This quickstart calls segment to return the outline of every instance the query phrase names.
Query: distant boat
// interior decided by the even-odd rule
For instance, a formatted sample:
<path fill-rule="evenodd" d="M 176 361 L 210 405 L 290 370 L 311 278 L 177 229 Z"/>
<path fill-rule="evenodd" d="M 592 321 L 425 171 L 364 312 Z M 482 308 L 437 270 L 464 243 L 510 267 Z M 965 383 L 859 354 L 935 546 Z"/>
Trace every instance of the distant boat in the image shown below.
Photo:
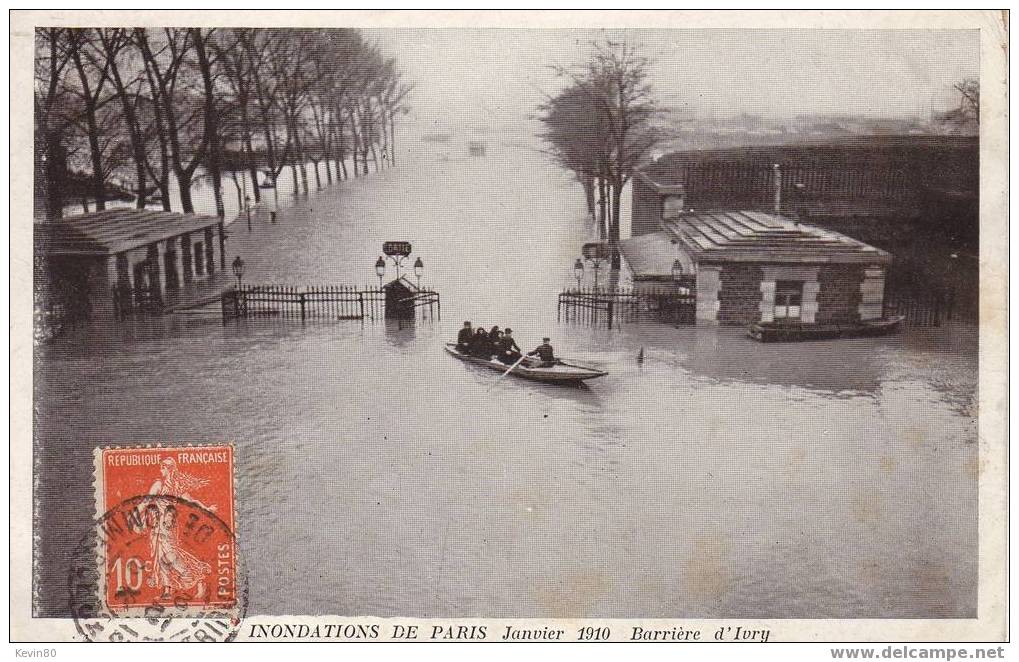
<path fill-rule="evenodd" d="M 609 373 L 592 368 L 560 361 L 556 365 L 548 367 L 530 367 L 520 364 L 515 366 L 510 374 L 530 380 L 551 383 L 578 383 L 582 381 L 604 376 Z M 497 360 L 489 360 L 465 354 L 457 350 L 455 343 L 446 343 L 445 350 L 451 355 L 463 361 L 503 373 L 511 367 Z"/>
<path fill-rule="evenodd" d="M 819 324 L 780 322 L 759 322 L 751 324 L 748 331 L 750 337 L 761 342 L 789 342 L 861 337 L 869 337 L 887 335 L 896 332 L 905 318 L 903 314 L 879 319 L 856 322 Z"/>

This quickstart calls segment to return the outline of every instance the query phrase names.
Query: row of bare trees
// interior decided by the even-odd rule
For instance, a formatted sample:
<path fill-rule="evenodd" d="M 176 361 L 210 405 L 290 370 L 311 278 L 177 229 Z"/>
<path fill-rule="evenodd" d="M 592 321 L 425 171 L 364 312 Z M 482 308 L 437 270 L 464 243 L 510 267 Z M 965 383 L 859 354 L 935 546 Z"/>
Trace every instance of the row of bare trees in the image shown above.
<path fill-rule="evenodd" d="M 323 187 L 320 164 L 324 164 L 326 184 L 396 164 L 396 120 L 406 111 L 405 100 L 412 87 L 404 81 L 394 59 L 386 57 L 356 29 L 48 28 L 36 31 L 35 111 L 36 145 L 42 156 L 46 208 L 51 217 L 58 217 L 70 194 L 77 193 L 87 212 L 90 199 L 102 211 L 112 195 L 130 195 L 139 209 L 153 202 L 171 210 L 171 176 L 176 181 L 183 212 L 194 212 L 192 187 L 200 177 L 210 182 L 218 215 L 224 216 L 223 179 L 231 177 L 241 206 L 243 171 L 256 183 L 271 188 L 279 205 L 278 177 L 289 166 L 296 194 L 309 192 L 308 162 L 313 166 L 316 187 Z M 257 204 L 261 195 L 258 184 L 251 190 Z"/>
<path fill-rule="evenodd" d="M 622 192 L 637 167 L 646 161 L 652 148 L 666 137 L 660 120 L 664 112 L 657 102 L 649 79 L 650 61 L 633 45 L 607 41 L 593 44 L 589 61 L 578 67 L 555 67 L 556 71 L 565 81 L 564 89 L 544 101 L 538 109 L 544 129 L 541 135 L 546 145 L 546 152 L 563 167 L 573 172 L 585 188 L 589 212 L 597 218 L 600 238 L 608 241 L 612 254 L 612 269 L 619 269 L 620 207 Z"/>

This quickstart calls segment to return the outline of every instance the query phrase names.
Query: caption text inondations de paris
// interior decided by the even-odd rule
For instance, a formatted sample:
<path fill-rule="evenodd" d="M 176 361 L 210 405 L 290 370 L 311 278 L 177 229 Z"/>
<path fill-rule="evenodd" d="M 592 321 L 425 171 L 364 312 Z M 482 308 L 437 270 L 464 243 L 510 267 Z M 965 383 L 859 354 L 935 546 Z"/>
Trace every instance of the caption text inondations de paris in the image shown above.
<path fill-rule="evenodd" d="M 677 626 L 653 628 L 635 625 L 621 626 L 594 625 L 570 628 L 549 626 L 523 627 L 510 624 L 498 626 L 469 624 L 436 624 L 430 625 L 412 624 L 288 624 L 284 623 L 268 624 L 250 623 L 245 636 L 252 639 L 295 640 L 377 640 L 402 641 L 560 641 L 586 642 L 601 641 L 636 641 L 709 642 L 713 641 L 768 642 L 771 636 L 771 629 L 740 626 L 720 626 L 707 630 Z"/>

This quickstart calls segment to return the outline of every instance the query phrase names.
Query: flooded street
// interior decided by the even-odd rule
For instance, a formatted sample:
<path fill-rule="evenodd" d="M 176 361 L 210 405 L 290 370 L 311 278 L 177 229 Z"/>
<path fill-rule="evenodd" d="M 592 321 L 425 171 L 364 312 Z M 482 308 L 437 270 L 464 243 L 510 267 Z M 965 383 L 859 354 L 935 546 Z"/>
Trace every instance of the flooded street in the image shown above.
<path fill-rule="evenodd" d="M 384 240 L 410 240 L 426 266 L 422 284 L 441 292 L 442 319 L 412 324 L 254 319 L 222 323 L 219 317 L 130 320 L 110 333 L 60 338 L 36 349 L 36 519 L 78 525 L 35 527 L 40 616 L 67 613 L 67 555 L 87 529 L 92 513 L 92 450 L 106 444 L 233 442 L 236 446 L 237 537 L 249 571 L 249 613 L 493 617 L 973 617 L 977 609 L 977 328 L 960 322 L 871 339 L 762 346 L 746 338 L 744 329 L 628 324 L 611 330 L 556 322 L 556 293 L 573 282 L 572 263 L 590 234 L 580 186 L 531 148 L 492 143 L 485 158 L 443 160 L 422 142 L 392 170 L 335 185 L 285 208 L 279 222 L 231 223 L 227 257 L 244 256 L 247 284 L 378 285 L 373 266 Z M 528 351 L 549 334 L 559 354 L 609 372 L 583 389 L 530 383 L 460 363 L 441 351 L 464 321 L 511 328 Z"/>

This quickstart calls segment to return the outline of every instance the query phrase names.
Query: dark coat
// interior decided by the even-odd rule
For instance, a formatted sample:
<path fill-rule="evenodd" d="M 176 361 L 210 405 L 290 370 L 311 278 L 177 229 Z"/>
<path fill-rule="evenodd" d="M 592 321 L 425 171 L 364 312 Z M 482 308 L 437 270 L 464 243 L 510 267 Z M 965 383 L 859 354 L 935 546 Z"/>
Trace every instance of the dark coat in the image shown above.
<path fill-rule="evenodd" d="M 553 363 L 556 361 L 553 348 L 550 344 L 544 343 L 528 354 L 531 355 L 536 355 L 545 363 Z"/>

